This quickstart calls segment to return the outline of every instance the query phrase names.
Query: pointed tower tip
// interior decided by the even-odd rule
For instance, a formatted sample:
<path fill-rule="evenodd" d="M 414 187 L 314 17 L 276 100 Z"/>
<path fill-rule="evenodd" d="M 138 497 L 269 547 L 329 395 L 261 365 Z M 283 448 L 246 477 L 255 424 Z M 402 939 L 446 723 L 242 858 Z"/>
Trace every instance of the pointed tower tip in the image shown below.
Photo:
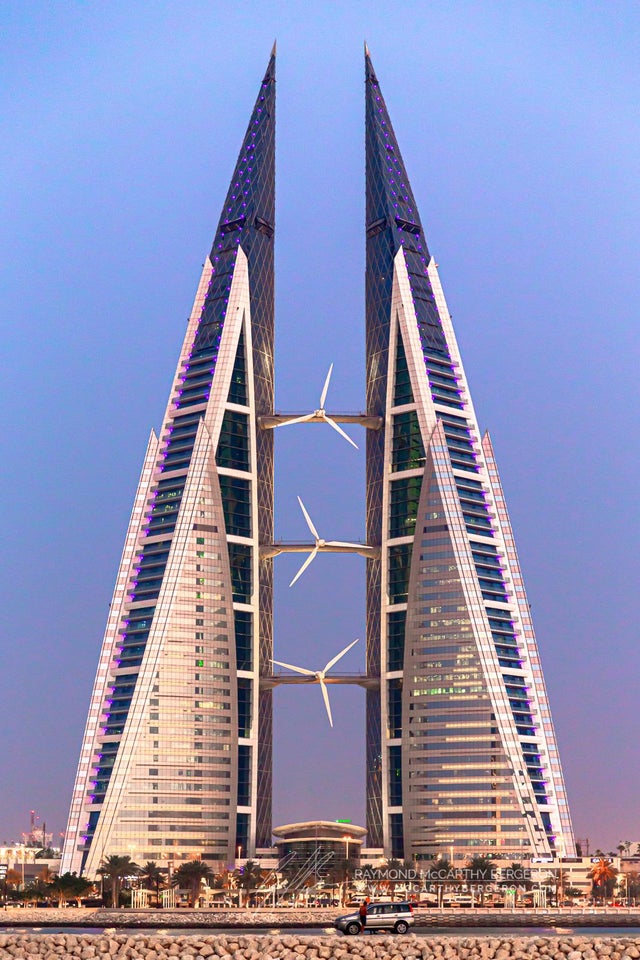
<path fill-rule="evenodd" d="M 277 40 L 274 40 L 274 41 L 272 49 L 270 56 L 274 57 L 276 56 L 277 48 Z"/>
<path fill-rule="evenodd" d="M 371 57 L 371 53 L 367 42 L 365 41 L 364 45 L 365 59 L 365 79 L 376 81 L 375 73 Z"/>

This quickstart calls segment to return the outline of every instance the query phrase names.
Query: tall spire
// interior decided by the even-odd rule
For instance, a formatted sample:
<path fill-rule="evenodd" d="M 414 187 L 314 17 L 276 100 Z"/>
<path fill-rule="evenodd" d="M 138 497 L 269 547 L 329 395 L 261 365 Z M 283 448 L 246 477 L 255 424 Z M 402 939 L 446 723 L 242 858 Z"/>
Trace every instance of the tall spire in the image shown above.
<path fill-rule="evenodd" d="M 365 44 L 366 120 L 367 173 L 367 226 L 386 216 L 389 226 L 396 224 L 394 253 L 400 245 L 402 225 L 414 235 L 422 235 L 420 218 L 399 147 L 388 112 L 374 69 L 368 48 Z M 428 262 L 429 256 L 425 241 L 423 242 L 424 254 Z"/>
<path fill-rule="evenodd" d="M 375 300 L 389 304 L 391 295 L 391 262 L 400 249 L 404 250 L 412 295 L 423 346 L 447 354 L 447 346 L 429 275 L 429 264 L 431 259 L 416 203 L 387 108 L 368 51 L 365 56 L 366 126 L 366 205 L 368 302 Z"/>
<path fill-rule="evenodd" d="M 273 412 L 273 289 L 275 126 L 275 49 L 259 90 L 218 223 L 210 256 L 206 257 L 159 437 L 150 441 L 111 606 L 75 786 L 63 858 L 66 870 L 83 870 L 94 876 L 105 852 L 124 852 L 133 839 L 143 859 L 153 856 L 159 841 L 178 857 L 206 856 L 226 863 L 239 847 L 246 855 L 269 842 L 271 834 L 271 692 L 259 689 L 260 673 L 272 656 L 272 561 L 257 562 L 260 540 L 273 540 L 273 435 L 257 429 L 257 416 Z M 196 761 L 217 764 L 213 751 L 224 749 L 226 770 L 200 768 L 199 804 L 184 802 L 187 784 L 179 778 L 192 776 L 195 749 L 205 751 Z M 205 679 L 218 685 L 213 689 L 199 686 Z M 235 680 L 236 663 L 241 664 L 243 677 Z M 179 821 L 183 839 L 172 836 Z M 151 756 L 162 760 L 149 770 Z M 218 709 L 226 712 L 220 729 Z M 257 504 L 250 492 L 260 490 Z M 206 817 L 196 808 L 206 804 Z M 206 662 L 207 677 L 199 675 Z"/>
<path fill-rule="evenodd" d="M 256 243 L 257 235 L 273 238 L 275 226 L 275 68 L 276 60 L 274 47 L 255 103 L 230 183 L 212 246 L 210 256 L 214 270 L 193 352 L 209 347 L 212 337 L 217 337 L 226 312 L 227 295 L 238 247 L 242 247 L 249 261 L 250 267 L 263 244 Z M 268 245 L 272 257 L 273 243 Z"/>
<path fill-rule="evenodd" d="M 453 849 L 458 857 L 470 851 L 521 855 L 525 848 L 537 855 L 574 849 L 550 718 L 526 607 L 520 608 L 515 549 L 489 448 L 479 444 L 479 429 L 451 321 L 397 141 L 369 53 L 365 47 L 366 113 L 366 272 L 367 412 L 381 417 L 384 427 L 367 435 L 367 542 L 380 544 L 380 557 L 367 564 L 367 663 L 370 674 L 380 677 L 380 688 L 367 691 L 367 827 L 370 846 L 384 846 L 386 856 L 428 859 Z"/>

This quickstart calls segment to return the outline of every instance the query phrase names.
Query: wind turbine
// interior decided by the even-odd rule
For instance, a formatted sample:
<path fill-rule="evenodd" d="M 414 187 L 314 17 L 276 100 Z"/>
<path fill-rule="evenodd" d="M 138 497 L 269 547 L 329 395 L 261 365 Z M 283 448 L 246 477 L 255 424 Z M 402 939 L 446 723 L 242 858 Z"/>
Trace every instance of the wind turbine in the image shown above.
<path fill-rule="evenodd" d="M 320 404 L 318 409 L 308 414 L 276 424 L 276 426 L 283 426 L 311 421 L 317 419 L 321 420 L 327 423 L 343 437 L 353 446 L 358 450 L 358 446 L 338 424 L 335 420 L 328 416 L 324 407 L 331 377 L 333 368 L 333 362 L 329 369 L 320 398 Z"/>
<path fill-rule="evenodd" d="M 352 543 L 337 541 L 327 541 L 321 538 L 300 497 L 297 498 L 305 518 L 310 531 L 314 538 L 315 543 L 313 548 L 289 585 L 291 587 L 300 577 L 313 560 L 321 548 L 330 547 L 359 548 L 362 545 Z"/>
<path fill-rule="evenodd" d="M 302 675 L 314 677 L 320 685 L 321 690 L 331 728 L 333 723 L 328 693 L 325 680 L 326 673 L 359 641 L 356 639 L 347 646 L 337 655 L 330 660 L 321 671 L 314 671 L 286 663 L 275 660 L 270 661 L 273 663 L 291 670 Z"/>

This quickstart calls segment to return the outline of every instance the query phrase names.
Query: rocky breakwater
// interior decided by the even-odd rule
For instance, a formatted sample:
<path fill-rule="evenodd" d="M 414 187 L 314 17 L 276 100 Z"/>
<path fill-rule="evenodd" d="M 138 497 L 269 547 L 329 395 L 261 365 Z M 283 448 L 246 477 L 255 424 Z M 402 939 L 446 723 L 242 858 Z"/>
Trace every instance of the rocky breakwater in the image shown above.
<path fill-rule="evenodd" d="M 12 933 L 0 934 L 0 960 L 41 956 L 46 960 L 73 958 L 80 960 L 217 960 L 460 960 L 638 960 L 640 956 L 640 938 L 622 937 L 524 937 L 510 938 L 488 937 L 433 937 L 410 935 L 404 937 L 377 935 L 346 938 L 339 935 L 305 937 L 291 934 L 254 936 L 139 934 L 129 935 L 107 931 L 100 935 L 80 934 L 32 934 Z"/>

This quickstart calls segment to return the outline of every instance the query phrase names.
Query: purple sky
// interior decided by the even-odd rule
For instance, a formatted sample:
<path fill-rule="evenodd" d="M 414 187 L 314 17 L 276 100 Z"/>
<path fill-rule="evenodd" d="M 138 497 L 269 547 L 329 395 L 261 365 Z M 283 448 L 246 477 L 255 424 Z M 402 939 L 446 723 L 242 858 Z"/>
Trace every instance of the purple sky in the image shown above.
<path fill-rule="evenodd" d="M 17 837 L 34 807 L 55 833 L 63 830 L 107 609 L 149 429 L 160 424 L 195 289 L 274 36 L 278 39 L 276 406 L 282 411 L 314 409 L 330 362 L 336 362 L 327 409 L 359 411 L 364 403 L 364 154 L 363 39 L 368 41 L 450 306 L 481 426 L 491 431 L 524 569 L 560 746 L 576 835 L 608 850 L 622 840 L 640 841 L 638 673 L 638 337 L 640 221 L 639 8 L 635 2 L 409 2 L 223 4 L 220 0 L 87 4 L 7 0 L 0 11 L 1 108 L 5 131 L 0 163 L 3 350 L 2 589 L 0 651 L 0 840 Z M 274 824 L 315 817 L 364 819 L 364 696 L 358 688 L 331 688 L 334 730 L 326 722 L 319 691 L 293 686 L 277 689 Z M 364 536 L 364 459 L 329 429 L 311 425 L 277 432 L 277 536 L 301 540 L 307 531 L 295 497 L 301 495 L 323 537 L 347 540 Z M 317 669 L 356 636 L 364 638 L 364 560 L 321 554 L 293 589 L 286 587 L 301 558 L 289 555 L 276 560 L 276 657 Z M 344 660 L 345 670 L 364 666 L 364 639 Z"/>

